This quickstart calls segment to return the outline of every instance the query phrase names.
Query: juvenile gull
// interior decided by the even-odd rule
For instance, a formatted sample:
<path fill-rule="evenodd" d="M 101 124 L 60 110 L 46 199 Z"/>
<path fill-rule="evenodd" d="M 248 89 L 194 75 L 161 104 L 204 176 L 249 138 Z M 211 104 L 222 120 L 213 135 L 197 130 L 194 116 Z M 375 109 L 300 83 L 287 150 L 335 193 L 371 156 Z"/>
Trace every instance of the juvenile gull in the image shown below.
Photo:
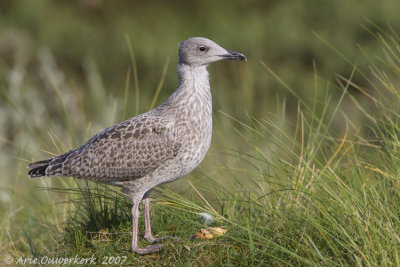
<path fill-rule="evenodd" d="M 29 170 L 28 175 L 32 178 L 44 176 L 69 176 L 121 186 L 125 192 L 131 196 L 133 201 L 132 214 L 132 251 L 142 254 L 158 251 L 163 244 L 153 244 L 143 248 L 138 247 L 138 233 L 139 203 L 143 201 L 145 224 L 145 238 L 152 243 L 162 239 L 152 237 L 149 210 L 149 196 L 151 189 L 158 185 L 175 180 L 191 172 L 203 159 L 210 145 L 212 133 L 212 102 L 207 67 L 210 63 L 227 59 L 241 61 L 247 58 L 241 53 L 225 49 L 209 39 L 198 37 L 194 37 L 181 42 L 178 53 L 179 59 L 177 69 L 178 79 L 178 86 L 176 90 L 163 104 L 152 110 L 112 126 L 98 133 L 85 144 L 64 154 L 42 161 L 34 162 L 28 166 Z"/>

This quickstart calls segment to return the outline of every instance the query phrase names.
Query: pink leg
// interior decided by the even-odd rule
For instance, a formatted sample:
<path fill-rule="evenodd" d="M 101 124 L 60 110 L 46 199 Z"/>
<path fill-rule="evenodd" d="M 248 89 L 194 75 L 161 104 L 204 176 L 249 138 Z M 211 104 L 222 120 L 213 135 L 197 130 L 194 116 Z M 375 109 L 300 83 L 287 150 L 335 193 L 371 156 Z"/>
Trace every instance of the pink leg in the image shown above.
<path fill-rule="evenodd" d="M 145 225 L 145 234 L 144 238 L 148 240 L 148 241 L 152 243 L 157 241 L 161 239 L 157 238 L 154 238 L 152 235 L 150 217 L 150 203 L 149 198 L 144 198 L 142 202 L 143 204 L 144 213 Z"/>
<path fill-rule="evenodd" d="M 138 230 L 139 210 L 139 205 L 140 201 L 136 201 L 135 199 L 133 204 L 132 211 L 132 245 L 131 247 L 132 251 L 141 254 L 145 254 L 155 252 L 161 249 L 164 246 L 161 244 L 156 244 L 150 245 L 145 248 L 140 248 L 138 245 Z"/>
<path fill-rule="evenodd" d="M 178 239 L 180 238 L 174 237 L 169 237 L 171 236 L 156 238 L 152 236 L 151 226 L 150 217 L 150 203 L 149 199 L 145 194 L 145 196 L 143 199 L 144 217 L 145 221 L 145 234 L 144 238 L 150 242 L 152 243 L 166 238 L 173 239 Z"/>

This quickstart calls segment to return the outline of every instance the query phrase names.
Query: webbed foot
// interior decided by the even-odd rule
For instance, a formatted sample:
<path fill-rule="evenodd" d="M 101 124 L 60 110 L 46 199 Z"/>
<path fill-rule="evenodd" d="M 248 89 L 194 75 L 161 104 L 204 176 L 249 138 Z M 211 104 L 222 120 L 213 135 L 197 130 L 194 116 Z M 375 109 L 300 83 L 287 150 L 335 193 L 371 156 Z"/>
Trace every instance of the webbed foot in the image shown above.
<path fill-rule="evenodd" d="M 135 247 L 131 247 L 131 251 L 140 254 L 146 254 L 156 252 L 160 250 L 160 249 L 165 246 L 162 244 L 153 244 L 143 248 L 141 248 L 137 246 Z"/>

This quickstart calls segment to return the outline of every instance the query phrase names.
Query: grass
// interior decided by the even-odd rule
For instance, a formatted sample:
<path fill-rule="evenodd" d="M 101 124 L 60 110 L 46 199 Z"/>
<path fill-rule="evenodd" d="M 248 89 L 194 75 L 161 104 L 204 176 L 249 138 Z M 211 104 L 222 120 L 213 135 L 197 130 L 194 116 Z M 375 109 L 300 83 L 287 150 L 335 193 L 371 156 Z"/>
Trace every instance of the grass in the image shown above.
<path fill-rule="evenodd" d="M 348 77 L 338 75 L 335 83 L 323 81 L 314 70 L 314 88 L 311 99 L 303 98 L 264 62 L 257 65 L 265 74 L 275 78 L 299 101 L 295 108 L 289 107 L 286 99 L 277 99 L 277 109 L 267 115 L 238 120 L 232 115 L 216 111 L 214 141 L 211 151 L 199 170 L 178 182 L 159 188 L 153 193 L 152 224 L 154 233 L 182 237 L 179 241 L 164 240 L 165 247 L 158 253 L 142 256 L 129 253 L 131 224 L 130 204 L 122 193 L 112 187 L 64 178 L 25 180 L 25 162 L 20 160 L 14 183 L 4 190 L 8 195 L 9 207 L 1 206 L 4 215 L 0 222 L 1 258 L 11 255 L 16 259 L 22 256 L 83 257 L 96 257 L 98 266 L 106 258 L 127 256 L 125 264 L 145 266 L 269 266 L 400 266 L 400 200 L 399 115 L 400 40 L 396 34 L 378 29 L 377 39 L 381 44 L 383 53 L 366 54 L 371 70 L 367 72 L 351 64 L 352 71 Z M 87 65 L 91 88 L 83 97 L 77 89 L 68 94 L 66 82 L 56 79 L 58 70 L 49 68 L 47 77 L 58 102 L 69 132 L 51 119 L 52 110 L 40 110 L 36 112 L 48 118 L 51 123 L 46 134 L 31 127 L 29 131 L 40 148 L 53 154 L 62 152 L 86 139 L 106 124 L 114 122 L 127 112 L 128 101 L 109 97 L 99 85 L 101 79 L 93 65 Z M 199 216 L 199 212 L 207 212 L 214 216 L 213 226 L 221 226 L 228 230 L 224 236 L 211 240 L 197 240 L 190 237 L 204 225 Z M 29 161 L 39 149 L 22 140 L 14 146 L 19 147 L 20 158 Z M 90 108 L 94 114 L 98 111 L 103 124 L 95 125 L 88 124 L 87 112 L 90 96 L 96 97 L 96 104 Z M 130 88 L 131 75 L 138 95 L 139 85 L 134 56 L 131 52 L 133 73 L 126 74 L 126 88 Z M 29 115 L 14 99 L 25 102 L 22 94 L 18 97 L 7 96 L 9 106 L 25 116 Z M 155 98 L 157 98 L 167 71 L 164 67 Z M 356 76 L 369 86 L 361 87 L 352 81 Z M 20 120 L 27 125 L 35 125 L 22 116 Z M 111 110 L 103 111 L 95 106 L 109 106 Z M 81 124 L 89 125 L 84 131 L 79 130 Z M 354 106 L 353 112 L 349 114 L 347 105 Z M 295 118 L 288 116 L 289 111 L 296 114 Z M 142 246 L 148 245 L 144 240 L 140 240 Z M 144 227 L 140 221 L 141 233 Z M 73 111 L 71 116 L 67 106 Z"/>

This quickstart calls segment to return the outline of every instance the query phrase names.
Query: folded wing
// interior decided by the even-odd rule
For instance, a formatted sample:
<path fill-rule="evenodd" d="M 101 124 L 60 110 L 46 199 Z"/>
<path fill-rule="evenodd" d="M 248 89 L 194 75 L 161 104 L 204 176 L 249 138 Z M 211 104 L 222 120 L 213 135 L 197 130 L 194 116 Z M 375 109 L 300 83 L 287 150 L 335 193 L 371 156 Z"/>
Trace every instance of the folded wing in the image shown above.
<path fill-rule="evenodd" d="M 142 115 L 110 127 L 99 133 L 92 138 L 84 145 L 59 156 L 53 158 L 48 161 L 43 161 L 31 164 L 29 174 L 31 177 L 48 176 L 70 176 L 98 181 L 120 181 L 136 179 L 144 176 L 153 171 L 169 160 L 175 157 L 182 144 L 177 142 L 176 133 L 171 126 L 175 122 L 159 117 L 146 117 L 144 113 L 142 117 Z"/>

